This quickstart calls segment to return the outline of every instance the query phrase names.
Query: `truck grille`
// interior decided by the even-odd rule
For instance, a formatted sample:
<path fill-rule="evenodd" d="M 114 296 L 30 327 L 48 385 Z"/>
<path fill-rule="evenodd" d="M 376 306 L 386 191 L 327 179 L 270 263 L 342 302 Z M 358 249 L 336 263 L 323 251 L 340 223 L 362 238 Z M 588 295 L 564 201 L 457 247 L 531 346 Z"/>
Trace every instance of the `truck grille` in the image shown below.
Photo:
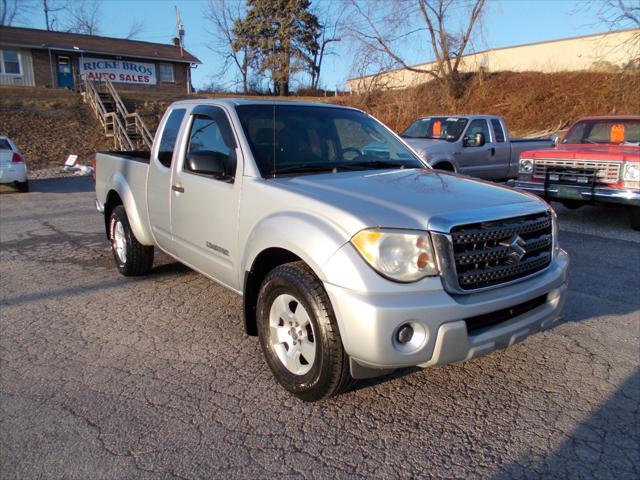
<path fill-rule="evenodd" d="M 576 182 L 575 178 L 577 174 L 581 177 L 596 177 L 595 183 L 614 184 L 619 181 L 621 165 L 621 162 L 613 162 L 578 160 L 536 159 L 533 174 L 533 178 L 544 180 L 548 170 L 553 172 L 559 176 L 558 182 Z"/>
<path fill-rule="evenodd" d="M 451 239 L 458 283 L 461 290 L 470 290 L 492 286 L 518 279 L 542 270 L 550 264 L 552 257 L 553 240 L 552 235 L 552 220 L 549 211 L 535 214 L 503 220 L 485 222 L 454 227 L 451 231 Z"/>

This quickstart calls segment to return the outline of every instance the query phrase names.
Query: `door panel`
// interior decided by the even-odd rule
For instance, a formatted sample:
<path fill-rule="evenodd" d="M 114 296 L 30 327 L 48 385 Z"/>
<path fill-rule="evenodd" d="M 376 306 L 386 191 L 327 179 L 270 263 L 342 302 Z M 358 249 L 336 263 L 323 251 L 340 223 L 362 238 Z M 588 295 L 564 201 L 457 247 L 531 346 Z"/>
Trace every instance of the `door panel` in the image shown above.
<path fill-rule="evenodd" d="M 160 247 L 170 252 L 172 251 L 171 225 L 171 195 L 172 165 L 177 160 L 179 148 L 175 148 L 182 135 L 180 130 L 187 109 L 179 108 L 171 111 L 165 118 L 164 122 L 157 131 L 160 139 L 154 147 L 151 155 L 147 185 L 147 202 L 151 227 L 155 241 Z"/>
<path fill-rule="evenodd" d="M 490 156 L 492 151 L 491 138 L 486 120 L 480 119 L 476 119 L 470 122 L 462 138 L 463 145 L 459 160 L 461 167 L 461 172 L 465 174 L 481 178 L 489 178 L 490 162 Z M 485 138 L 485 145 L 481 146 L 475 146 L 475 137 L 477 133 L 482 133 Z"/>
<path fill-rule="evenodd" d="M 234 268 L 238 257 L 238 213 L 241 182 L 235 180 L 236 171 L 241 172 L 241 167 L 237 165 L 239 151 L 226 115 L 219 107 L 207 106 L 193 110 L 189 123 L 188 142 L 185 152 L 175 170 L 172 184 L 171 199 L 171 224 L 174 248 L 180 258 L 195 268 L 233 288 L 239 288 Z M 211 155 L 218 159 L 223 158 L 225 174 L 214 175 L 192 170 L 192 163 L 188 161 L 190 154 Z"/>
<path fill-rule="evenodd" d="M 69 56 L 63 55 L 57 55 L 57 79 L 59 87 L 68 88 L 73 88 L 74 84 L 73 72 L 71 60 Z"/>

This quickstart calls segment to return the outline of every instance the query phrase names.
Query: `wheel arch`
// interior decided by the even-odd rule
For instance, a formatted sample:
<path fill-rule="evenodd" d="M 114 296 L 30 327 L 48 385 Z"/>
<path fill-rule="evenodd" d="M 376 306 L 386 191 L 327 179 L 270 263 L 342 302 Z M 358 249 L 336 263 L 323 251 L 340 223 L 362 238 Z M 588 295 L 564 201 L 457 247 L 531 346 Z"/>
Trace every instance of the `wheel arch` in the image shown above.
<path fill-rule="evenodd" d="M 287 249 L 278 247 L 270 247 L 260 252 L 254 260 L 249 270 L 245 271 L 243 287 L 243 308 L 245 332 L 251 336 L 257 336 L 256 309 L 258 294 L 263 281 L 269 272 L 278 266 L 288 263 L 302 260 L 299 256 Z"/>

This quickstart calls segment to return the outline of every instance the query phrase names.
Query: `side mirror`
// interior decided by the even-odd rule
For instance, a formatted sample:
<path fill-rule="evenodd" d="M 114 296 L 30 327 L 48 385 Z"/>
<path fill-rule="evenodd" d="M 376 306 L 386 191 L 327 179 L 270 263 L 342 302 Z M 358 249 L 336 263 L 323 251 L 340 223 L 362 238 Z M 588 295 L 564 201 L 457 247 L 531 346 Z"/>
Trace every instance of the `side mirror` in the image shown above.
<path fill-rule="evenodd" d="M 207 151 L 202 151 L 198 152 L 193 152 L 189 153 L 186 159 L 186 163 L 185 168 L 191 172 L 201 174 L 219 177 L 225 176 L 225 165 L 228 161 L 228 156 L 225 155 L 219 152 Z"/>
<path fill-rule="evenodd" d="M 554 134 L 553 133 L 550 137 L 550 139 L 555 147 L 556 146 L 557 146 L 559 142 L 560 139 L 558 135 Z"/>
<path fill-rule="evenodd" d="M 464 137 L 463 142 L 463 147 L 482 147 L 485 143 L 485 138 L 483 133 L 476 133 L 476 134 Z"/>

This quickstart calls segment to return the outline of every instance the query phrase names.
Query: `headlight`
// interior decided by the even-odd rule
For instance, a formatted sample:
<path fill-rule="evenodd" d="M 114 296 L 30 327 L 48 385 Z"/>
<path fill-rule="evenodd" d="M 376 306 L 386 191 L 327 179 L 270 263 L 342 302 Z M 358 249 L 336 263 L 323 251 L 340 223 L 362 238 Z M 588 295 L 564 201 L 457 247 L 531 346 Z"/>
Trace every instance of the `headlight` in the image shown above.
<path fill-rule="evenodd" d="M 534 159 L 525 158 L 521 158 L 519 161 L 519 173 L 530 174 L 533 172 L 534 163 Z"/>
<path fill-rule="evenodd" d="M 623 172 L 623 181 L 640 181 L 640 164 L 635 162 L 625 162 Z"/>
<path fill-rule="evenodd" d="M 382 275 L 392 280 L 402 282 L 413 282 L 427 276 L 437 275 L 438 273 L 430 237 L 428 232 L 418 231 L 387 229 L 366 229 L 358 232 L 350 241 L 372 268 Z"/>

